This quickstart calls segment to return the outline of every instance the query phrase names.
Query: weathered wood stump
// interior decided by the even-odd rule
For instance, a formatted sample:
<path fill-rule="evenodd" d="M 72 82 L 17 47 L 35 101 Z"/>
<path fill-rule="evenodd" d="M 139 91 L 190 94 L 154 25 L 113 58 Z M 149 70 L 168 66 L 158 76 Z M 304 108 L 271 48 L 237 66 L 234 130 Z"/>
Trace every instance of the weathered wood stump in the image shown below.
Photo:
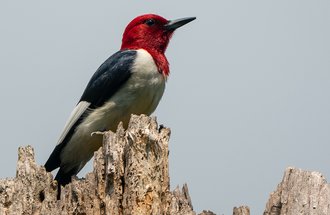
<path fill-rule="evenodd" d="M 112 214 L 116 215 L 125 214 L 195 214 L 192 207 L 187 185 L 183 186 L 182 191 L 178 188 L 170 193 L 170 185 L 168 164 L 170 128 L 158 127 L 156 119 L 141 115 L 132 117 L 126 132 L 120 124 L 116 133 L 111 132 L 97 133 L 93 135 L 104 135 L 104 145 L 95 154 L 93 172 L 87 174 L 85 179 L 75 179 L 62 189 L 60 201 L 56 199 L 57 191 L 57 184 L 51 173 L 47 173 L 43 167 L 36 164 L 34 158 L 34 152 L 31 146 L 19 148 L 19 154 L 16 178 L 0 180 L 0 214 Z"/>
<path fill-rule="evenodd" d="M 7 214 L 43 214 L 47 215 L 68 214 L 109 214 L 113 215 L 140 214 L 146 215 L 150 214 L 183 215 L 196 214 L 193 209 L 186 183 L 181 189 L 177 188 L 171 192 L 170 185 L 168 160 L 169 152 L 168 146 L 170 134 L 170 129 L 158 126 L 154 117 L 140 116 L 132 116 L 127 131 L 120 124 L 116 133 L 111 132 L 97 133 L 92 135 L 104 135 L 104 144 L 95 154 L 94 158 L 93 171 L 89 173 L 82 179 L 74 178 L 73 182 L 62 188 L 61 199 L 57 201 L 57 182 L 53 180 L 52 174 L 45 171 L 45 167 L 37 165 L 34 159 L 34 152 L 31 146 L 19 148 L 16 178 L 9 179 L 0 179 L 0 215 Z M 263 215 L 330 215 L 330 188 L 325 179 L 320 173 L 301 170 L 289 167 L 285 172 L 282 182 L 278 186 L 276 191 L 271 194 Z M 250 215 L 250 210 L 246 205 L 233 209 L 233 215 Z M 214 215 L 212 211 L 204 211 L 199 215 Z"/>
<path fill-rule="evenodd" d="M 233 215 L 250 215 L 250 210 L 248 206 L 241 206 L 239 207 L 234 207 L 233 211 Z"/>
<path fill-rule="evenodd" d="M 324 177 L 321 173 L 309 171 L 304 171 L 300 169 L 290 167 L 286 169 L 282 182 L 278 186 L 276 191 L 271 194 L 266 206 L 265 210 L 264 215 L 299 215 L 297 214 L 306 215 L 330 215 L 330 189 L 329 185 Z"/>

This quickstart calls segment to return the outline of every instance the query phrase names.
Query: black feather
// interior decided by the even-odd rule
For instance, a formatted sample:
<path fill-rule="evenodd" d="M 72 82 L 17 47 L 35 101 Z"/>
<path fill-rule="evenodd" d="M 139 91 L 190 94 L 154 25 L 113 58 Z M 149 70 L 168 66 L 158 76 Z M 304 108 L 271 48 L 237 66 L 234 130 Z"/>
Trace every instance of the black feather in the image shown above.
<path fill-rule="evenodd" d="M 92 77 L 85 90 L 80 100 L 81 101 L 86 101 L 91 103 L 91 108 L 93 109 L 102 106 L 109 98 L 113 96 L 126 80 L 130 77 L 131 73 L 131 68 L 136 56 L 136 51 L 128 50 L 120 51 L 116 53 L 109 58 L 100 66 L 96 72 Z"/>
<path fill-rule="evenodd" d="M 62 170 L 62 168 L 60 168 L 56 175 L 55 180 L 56 180 L 58 184 L 58 188 L 57 199 L 60 199 L 61 193 L 61 186 L 63 186 L 63 187 L 71 182 L 72 176 L 76 174 L 76 169 L 74 169 L 68 172 L 67 173 Z"/>

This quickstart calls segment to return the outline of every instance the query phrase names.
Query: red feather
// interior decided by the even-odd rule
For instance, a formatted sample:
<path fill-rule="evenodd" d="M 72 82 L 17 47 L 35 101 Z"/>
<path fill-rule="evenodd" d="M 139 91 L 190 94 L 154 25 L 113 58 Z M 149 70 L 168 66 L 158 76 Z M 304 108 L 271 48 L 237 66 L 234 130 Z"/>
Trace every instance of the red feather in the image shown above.
<path fill-rule="evenodd" d="M 172 35 L 173 35 L 173 31 L 167 31 L 164 26 L 169 22 L 164 18 L 154 14 L 148 14 L 137 17 L 130 22 L 127 26 L 124 32 L 122 42 L 121 50 L 126 49 L 134 49 L 132 50 L 140 49 L 144 49 L 149 52 L 152 56 L 158 68 L 160 73 L 164 75 L 165 77 L 169 75 L 169 64 L 165 55 L 165 52 Z M 154 24 L 149 26 L 146 22 L 152 19 L 154 22 Z"/>

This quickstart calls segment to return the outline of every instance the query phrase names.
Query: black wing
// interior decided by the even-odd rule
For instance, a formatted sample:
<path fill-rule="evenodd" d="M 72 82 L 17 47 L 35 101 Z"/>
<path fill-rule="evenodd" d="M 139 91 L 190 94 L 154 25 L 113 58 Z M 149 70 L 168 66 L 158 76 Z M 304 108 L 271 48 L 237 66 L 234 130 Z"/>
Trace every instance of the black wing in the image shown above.
<path fill-rule="evenodd" d="M 102 106 L 118 89 L 130 76 L 131 72 L 131 68 L 133 63 L 136 56 L 136 51 L 128 50 L 124 51 L 119 51 L 113 55 L 102 64 L 93 76 L 87 86 L 80 100 L 81 101 L 86 101 L 92 104 L 89 108 L 94 108 Z"/>

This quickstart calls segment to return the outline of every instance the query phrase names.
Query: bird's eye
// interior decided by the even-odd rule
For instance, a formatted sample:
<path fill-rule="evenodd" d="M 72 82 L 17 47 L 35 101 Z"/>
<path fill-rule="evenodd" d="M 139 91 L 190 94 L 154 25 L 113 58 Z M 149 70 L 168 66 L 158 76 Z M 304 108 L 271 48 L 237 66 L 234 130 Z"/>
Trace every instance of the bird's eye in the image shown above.
<path fill-rule="evenodd" d="M 153 19 L 149 19 L 145 21 L 145 23 L 146 25 L 151 26 L 155 24 L 155 20 Z"/>

